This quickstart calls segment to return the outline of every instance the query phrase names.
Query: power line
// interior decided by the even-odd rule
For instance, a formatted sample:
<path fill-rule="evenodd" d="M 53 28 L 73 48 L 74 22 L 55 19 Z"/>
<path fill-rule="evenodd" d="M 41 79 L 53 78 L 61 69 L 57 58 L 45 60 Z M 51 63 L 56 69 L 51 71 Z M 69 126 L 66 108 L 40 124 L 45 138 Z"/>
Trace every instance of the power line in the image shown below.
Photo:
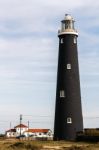
<path fill-rule="evenodd" d="M 52 116 L 46 115 L 48 116 L 42 115 L 22 115 L 25 117 L 31 117 L 29 116 L 34 117 L 54 117 Z"/>
<path fill-rule="evenodd" d="M 86 116 L 82 118 L 89 119 L 96 119 L 97 118 L 98 120 L 99 116 Z"/>
<path fill-rule="evenodd" d="M 52 119 L 49 121 L 46 120 L 46 119 L 47 119 L 50 117 L 54 118 L 51 116 L 41 116 L 27 115 L 21 115 L 24 117 L 24 116 L 28 117 L 29 116 L 36 117 L 36 120 L 33 118 L 29 118 L 31 119 L 26 118 L 28 119 L 25 118 L 23 118 L 23 119 L 25 123 L 27 119 L 29 120 L 30 123 L 49 123 L 53 122 Z M 11 119 L 10 121 L 10 119 L 8 120 L 4 119 L 6 120 L 0 120 L 0 124 L 3 123 L 10 123 L 10 122 L 14 123 L 18 123 L 18 118 L 17 121 Z M 99 119 L 99 116 L 84 116 L 83 119 L 91 119 L 89 120 L 95 119 Z M 40 118 L 45 118 L 45 119 L 45 120 L 44 120 L 36 121 L 37 120 L 38 120 L 40 116 Z M 34 119 L 34 122 L 33 120 Z M 54 119 L 53 118 L 53 120 L 54 120 Z"/>

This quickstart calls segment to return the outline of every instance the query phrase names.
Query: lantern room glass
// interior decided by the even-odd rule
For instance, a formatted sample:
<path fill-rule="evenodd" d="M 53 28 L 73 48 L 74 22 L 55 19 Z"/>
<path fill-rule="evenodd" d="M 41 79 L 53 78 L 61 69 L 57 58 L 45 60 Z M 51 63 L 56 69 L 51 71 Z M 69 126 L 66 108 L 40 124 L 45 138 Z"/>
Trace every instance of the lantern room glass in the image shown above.
<path fill-rule="evenodd" d="M 74 29 L 74 20 L 63 20 L 62 23 L 62 31 L 66 30 L 67 29 Z"/>

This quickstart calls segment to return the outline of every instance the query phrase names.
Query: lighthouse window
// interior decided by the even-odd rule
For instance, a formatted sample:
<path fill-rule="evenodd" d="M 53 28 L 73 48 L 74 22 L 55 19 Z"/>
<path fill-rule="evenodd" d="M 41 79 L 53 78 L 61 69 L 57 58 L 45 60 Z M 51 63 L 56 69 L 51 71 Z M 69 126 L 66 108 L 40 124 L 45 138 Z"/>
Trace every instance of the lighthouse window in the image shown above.
<path fill-rule="evenodd" d="M 70 29 L 71 28 L 70 25 L 71 25 L 69 20 L 67 20 L 65 24 L 65 29 Z"/>
<path fill-rule="evenodd" d="M 71 64 L 67 64 L 67 69 L 71 69 Z"/>
<path fill-rule="evenodd" d="M 68 117 L 70 118 L 67 118 L 67 123 L 70 124 L 72 123 L 72 118 Z"/>
<path fill-rule="evenodd" d="M 62 45 L 63 41 L 63 39 L 62 37 L 60 42 L 61 42 Z"/>
<path fill-rule="evenodd" d="M 61 90 L 60 93 L 60 97 L 65 97 L 65 93 L 64 90 Z"/>
<path fill-rule="evenodd" d="M 78 43 L 77 42 L 77 39 L 75 35 L 74 40 L 74 44 Z"/>

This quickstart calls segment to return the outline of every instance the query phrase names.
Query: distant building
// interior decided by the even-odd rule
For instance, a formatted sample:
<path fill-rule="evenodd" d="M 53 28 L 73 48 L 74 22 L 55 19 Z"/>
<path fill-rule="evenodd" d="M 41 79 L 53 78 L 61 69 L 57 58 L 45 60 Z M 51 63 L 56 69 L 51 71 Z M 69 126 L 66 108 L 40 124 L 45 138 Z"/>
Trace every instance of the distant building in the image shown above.
<path fill-rule="evenodd" d="M 52 136 L 52 131 L 49 129 L 28 129 L 28 126 L 27 126 L 23 124 L 20 124 L 16 126 L 15 125 L 14 129 L 10 129 L 5 132 L 7 133 L 5 133 L 7 138 L 14 138 L 20 136 L 20 132 L 22 136 L 23 135 L 26 137 L 41 138 L 51 138 L 52 140 L 53 134 Z"/>
<path fill-rule="evenodd" d="M 23 124 L 20 124 L 16 126 L 15 125 L 14 129 L 10 129 L 6 131 L 6 137 L 9 137 L 7 138 L 12 137 L 16 137 L 20 135 L 21 133 L 21 135 L 25 133 L 24 132 L 28 130 L 28 127 L 27 126 Z"/>
<path fill-rule="evenodd" d="M 44 138 L 52 137 L 52 131 L 49 129 L 28 129 L 28 131 L 25 131 L 24 134 L 26 137 L 31 136 L 35 138 L 36 137 L 46 137 Z"/>
<path fill-rule="evenodd" d="M 27 126 L 23 124 L 20 124 L 14 127 L 16 131 L 16 136 L 19 136 L 21 132 L 21 135 L 23 135 L 25 131 L 29 130 L 28 129 L 28 126 Z"/>
<path fill-rule="evenodd" d="M 6 137 L 10 138 L 10 137 L 14 138 L 12 137 L 16 137 L 16 129 L 10 129 L 6 131 Z"/>

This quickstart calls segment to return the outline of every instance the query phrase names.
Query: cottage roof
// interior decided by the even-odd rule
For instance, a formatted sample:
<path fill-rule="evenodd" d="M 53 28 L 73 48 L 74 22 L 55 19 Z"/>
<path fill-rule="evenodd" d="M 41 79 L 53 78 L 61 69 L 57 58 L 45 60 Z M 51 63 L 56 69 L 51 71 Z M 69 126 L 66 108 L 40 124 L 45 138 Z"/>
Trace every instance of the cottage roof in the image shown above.
<path fill-rule="evenodd" d="M 29 129 L 25 132 L 30 132 L 35 133 L 39 132 L 40 133 L 46 133 L 50 130 L 48 129 Z"/>
<path fill-rule="evenodd" d="M 20 124 L 14 127 L 15 128 L 27 128 L 29 127 L 23 124 Z"/>
<path fill-rule="evenodd" d="M 16 129 L 10 129 L 5 132 L 16 132 Z"/>

